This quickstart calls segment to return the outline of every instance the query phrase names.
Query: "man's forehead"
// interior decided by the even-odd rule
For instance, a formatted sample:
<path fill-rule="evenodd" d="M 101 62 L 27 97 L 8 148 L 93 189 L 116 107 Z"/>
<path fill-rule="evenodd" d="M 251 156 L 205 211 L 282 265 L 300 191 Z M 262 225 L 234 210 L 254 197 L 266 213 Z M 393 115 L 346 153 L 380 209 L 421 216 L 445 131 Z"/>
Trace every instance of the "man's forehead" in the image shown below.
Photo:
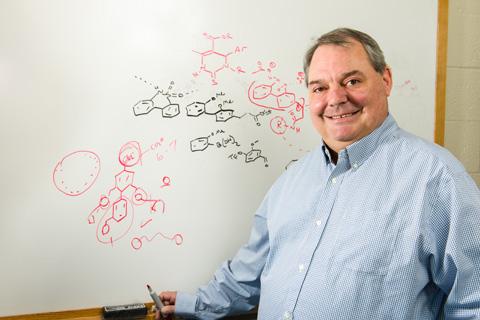
<path fill-rule="evenodd" d="M 343 43 L 339 44 L 322 44 L 318 46 L 313 55 L 312 60 L 319 60 L 318 57 L 321 56 L 324 60 L 326 55 L 356 55 L 360 57 L 364 57 L 368 59 L 368 56 L 362 44 L 357 41 L 352 39 L 348 42 Z"/>
<path fill-rule="evenodd" d="M 330 73 L 333 71 L 339 75 L 356 70 L 366 72 L 366 68 L 373 68 L 366 52 L 360 43 L 354 44 L 348 46 L 330 45 L 331 44 L 319 46 L 316 50 L 312 58 L 309 70 L 309 74 L 313 75 L 323 73 Z"/>

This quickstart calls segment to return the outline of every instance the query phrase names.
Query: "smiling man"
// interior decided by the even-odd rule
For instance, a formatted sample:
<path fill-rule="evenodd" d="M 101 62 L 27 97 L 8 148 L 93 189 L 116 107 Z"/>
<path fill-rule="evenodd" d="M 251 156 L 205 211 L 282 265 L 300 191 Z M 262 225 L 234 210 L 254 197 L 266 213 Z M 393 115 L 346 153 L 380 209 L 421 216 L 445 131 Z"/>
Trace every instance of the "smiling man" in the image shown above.
<path fill-rule="evenodd" d="M 392 87 L 392 78 L 390 70 L 382 57 L 378 63 L 378 71 L 374 69 L 365 49 L 361 43 L 352 38 L 342 40 L 338 39 L 335 45 L 322 45 L 321 42 L 307 53 L 308 75 L 308 84 L 311 115 L 313 123 L 322 137 L 326 145 L 337 153 L 349 145 L 367 135 L 382 124 L 388 114 L 388 104 L 387 99 Z M 372 47 L 377 44 L 371 43 Z M 322 41 L 327 42 L 324 37 Z"/>
<path fill-rule="evenodd" d="M 288 169 L 272 186 L 255 215 L 250 239 L 231 260 L 225 262 L 216 272 L 213 280 L 193 294 L 178 292 L 162 292 L 160 296 L 166 306 L 161 309 L 165 315 L 175 314 L 203 319 L 216 319 L 231 314 L 249 310 L 258 304 L 258 319 L 312 320 L 349 319 L 480 319 L 480 191 L 459 162 L 446 150 L 400 129 L 388 111 L 388 100 L 392 87 L 392 74 L 376 41 L 366 34 L 355 30 L 343 28 L 334 30 L 320 37 L 307 53 L 305 63 L 312 121 L 321 136 L 320 145 Z"/>

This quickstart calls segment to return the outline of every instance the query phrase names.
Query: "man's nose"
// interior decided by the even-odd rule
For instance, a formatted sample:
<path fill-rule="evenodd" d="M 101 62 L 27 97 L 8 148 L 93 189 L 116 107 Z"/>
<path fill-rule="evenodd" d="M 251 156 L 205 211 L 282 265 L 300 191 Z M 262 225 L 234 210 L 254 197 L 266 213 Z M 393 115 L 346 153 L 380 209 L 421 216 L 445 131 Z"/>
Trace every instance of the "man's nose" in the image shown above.
<path fill-rule="evenodd" d="M 337 85 L 338 86 L 331 87 L 328 94 L 328 106 L 333 107 L 335 107 L 344 103 L 347 101 L 347 94 L 346 90 L 343 86 Z"/>

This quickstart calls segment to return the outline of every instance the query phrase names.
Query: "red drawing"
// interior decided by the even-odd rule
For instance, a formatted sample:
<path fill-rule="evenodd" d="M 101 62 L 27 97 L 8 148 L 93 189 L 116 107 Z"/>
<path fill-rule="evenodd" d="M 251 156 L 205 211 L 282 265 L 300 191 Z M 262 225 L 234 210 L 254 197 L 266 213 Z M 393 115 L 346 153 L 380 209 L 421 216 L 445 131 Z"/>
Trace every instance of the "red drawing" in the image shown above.
<path fill-rule="evenodd" d="M 305 80 L 305 73 L 303 72 L 297 72 L 297 80 L 299 84 L 303 84 L 303 83 Z"/>
<path fill-rule="evenodd" d="M 397 86 L 396 85 L 397 91 L 396 89 L 397 94 L 403 95 L 406 96 L 411 96 L 416 94 L 418 90 L 418 88 L 416 84 L 410 80 L 405 80 L 404 82 Z"/>
<path fill-rule="evenodd" d="M 183 242 L 183 237 L 182 235 L 178 233 L 170 237 L 160 232 L 158 232 L 150 238 L 146 236 L 136 237 L 132 238 L 131 243 L 132 248 L 136 250 L 138 250 L 142 247 L 143 243 L 142 239 L 146 240 L 150 242 L 156 237 L 160 235 L 163 238 L 167 240 L 174 241 L 176 245 L 181 245 Z"/>
<path fill-rule="evenodd" d="M 61 159 L 55 166 L 52 177 L 55 187 L 64 194 L 70 196 L 79 196 L 85 192 L 95 183 L 100 171 L 100 161 L 98 155 L 90 151 L 81 150 L 70 153 Z"/>
<path fill-rule="evenodd" d="M 288 126 L 284 118 L 280 116 L 276 116 L 272 118 L 270 122 L 270 127 L 275 134 L 281 135 L 285 133 L 288 127 Z"/>
<path fill-rule="evenodd" d="M 149 151 L 153 151 L 155 154 L 156 159 L 159 161 L 164 160 L 168 153 L 171 152 L 175 152 L 176 150 L 176 139 L 171 140 L 170 142 L 166 141 L 164 137 L 160 137 L 156 142 L 151 144 L 149 149 L 147 149 L 144 153 L 144 154 Z"/>
<path fill-rule="evenodd" d="M 294 92 L 287 91 L 287 84 L 280 84 L 279 78 L 271 78 L 271 82 L 258 84 L 254 80 L 250 85 L 248 91 L 248 97 L 251 102 L 257 106 L 279 111 L 287 112 L 289 116 L 276 116 L 270 120 L 270 126 L 272 131 L 278 135 L 281 135 L 285 133 L 287 129 L 295 129 L 298 133 L 299 129 L 296 127 L 296 123 L 300 120 L 304 118 L 304 108 L 305 102 L 304 98 L 297 98 Z"/>
<path fill-rule="evenodd" d="M 165 204 L 163 200 L 159 199 L 152 199 L 142 188 L 138 187 L 134 184 L 134 177 L 135 173 L 131 168 L 140 163 L 142 159 L 142 151 L 139 143 L 135 141 L 130 141 L 123 145 L 119 152 L 118 160 L 124 169 L 115 175 L 115 186 L 109 190 L 107 195 L 102 195 L 97 206 L 92 210 L 88 216 L 88 224 L 95 224 L 98 220 L 96 235 L 99 242 L 106 244 L 112 244 L 126 235 L 132 227 L 135 217 L 134 210 L 134 206 L 139 206 L 148 205 L 150 214 L 165 213 Z M 163 179 L 164 184 L 170 184 L 170 178 L 166 176 Z M 145 227 L 151 220 L 142 223 L 140 227 Z"/>
<path fill-rule="evenodd" d="M 257 61 L 257 70 L 254 71 L 250 74 L 255 74 L 259 72 L 263 72 L 266 71 L 270 73 L 271 73 L 274 68 L 276 68 L 277 65 L 276 62 L 273 61 L 269 62 L 268 68 L 267 66 L 265 70 L 265 66 L 264 68 L 263 63 L 260 61 Z"/>
<path fill-rule="evenodd" d="M 145 223 L 144 221 L 140 226 L 140 228 L 143 228 L 148 224 L 153 221 L 153 218 L 148 219 Z"/>
<path fill-rule="evenodd" d="M 171 182 L 170 178 L 168 176 L 164 176 L 162 180 L 162 184 L 163 182 L 162 186 L 159 187 L 162 188 L 170 186 Z"/>
<path fill-rule="evenodd" d="M 289 116 L 281 114 L 274 116 L 270 121 L 270 127 L 275 134 L 282 135 L 289 129 L 299 132 L 300 128 L 296 127 L 297 122 L 304 118 L 304 114 L 305 98 L 297 98 L 295 93 L 289 90 L 286 83 L 282 83 L 281 80 L 272 74 L 273 70 L 277 67 L 277 63 L 273 61 L 268 62 L 268 66 L 264 66 L 261 61 L 257 61 L 257 70 L 253 71 L 252 74 L 262 73 L 265 76 L 263 80 L 258 80 L 251 82 L 248 91 L 248 97 L 251 103 L 257 106 L 264 108 L 282 112 L 287 112 Z M 300 83 L 304 81 L 304 72 L 297 72 L 297 81 Z"/>
<path fill-rule="evenodd" d="M 217 85 L 217 73 L 223 70 L 227 69 L 237 73 L 246 73 L 241 66 L 232 67 L 229 62 L 229 57 L 230 55 L 242 52 L 246 50 L 246 46 L 236 46 L 232 51 L 224 53 L 217 50 L 216 47 L 216 40 L 230 40 L 234 38 L 228 33 L 223 35 L 217 36 L 213 36 L 206 33 L 202 33 L 211 43 L 210 49 L 202 52 L 194 50 L 191 51 L 197 53 L 201 56 L 200 69 L 192 74 L 194 77 L 198 77 L 202 72 L 209 74 L 211 81 L 212 85 Z"/>

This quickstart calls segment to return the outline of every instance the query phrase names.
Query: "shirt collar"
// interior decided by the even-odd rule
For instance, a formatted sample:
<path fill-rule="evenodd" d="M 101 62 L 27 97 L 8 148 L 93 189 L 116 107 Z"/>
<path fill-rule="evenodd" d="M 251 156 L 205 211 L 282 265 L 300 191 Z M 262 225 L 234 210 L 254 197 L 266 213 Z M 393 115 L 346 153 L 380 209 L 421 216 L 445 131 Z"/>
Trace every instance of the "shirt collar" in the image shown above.
<path fill-rule="evenodd" d="M 398 126 L 392 115 L 390 113 L 382 124 L 368 135 L 348 146 L 339 152 L 338 156 L 339 162 L 341 158 L 346 158 L 346 161 L 349 161 L 350 167 L 357 168 L 367 160 L 370 155 L 374 152 L 384 139 L 391 135 L 392 132 L 398 128 Z M 323 140 L 322 141 L 322 147 L 323 153 L 326 159 L 327 163 L 331 163 L 331 155 Z"/>

